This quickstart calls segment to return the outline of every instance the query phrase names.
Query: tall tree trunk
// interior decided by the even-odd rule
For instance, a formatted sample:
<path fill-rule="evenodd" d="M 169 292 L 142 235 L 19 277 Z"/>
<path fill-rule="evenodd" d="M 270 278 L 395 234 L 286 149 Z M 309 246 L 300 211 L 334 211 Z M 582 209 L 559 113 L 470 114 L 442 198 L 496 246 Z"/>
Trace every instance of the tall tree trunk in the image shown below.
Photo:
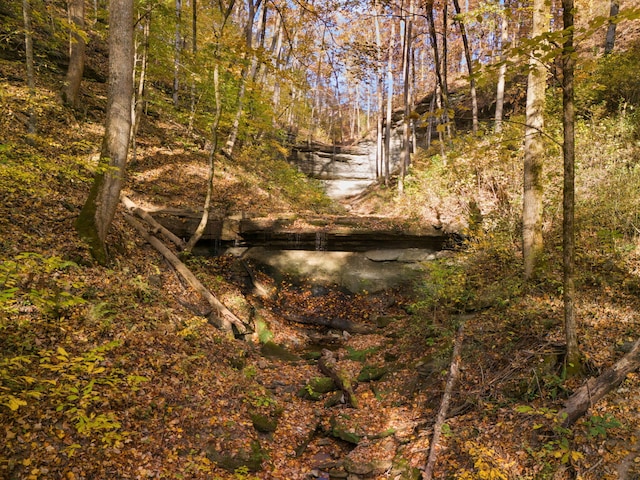
<path fill-rule="evenodd" d="M 68 13 L 71 31 L 70 36 L 69 61 L 65 84 L 62 92 L 63 102 L 74 108 L 79 108 L 79 94 L 81 82 L 83 74 L 85 58 L 85 45 L 86 43 L 84 38 L 85 12 L 84 0 L 68 0 Z"/>
<path fill-rule="evenodd" d="M 180 67 L 182 48 L 181 19 L 182 0 L 176 0 L 175 4 L 176 22 L 176 26 L 174 42 L 174 67 L 173 90 L 173 103 L 176 108 L 179 106 L 179 90 L 180 82 L 179 78 L 180 72 Z"/>
<path fill-rule="evenodd" d="M 245 40 L 246 52 L 244 56 L 250 55 L 250 61 L 249 66 L 244 66 L 241 73 L 238 95 L 238 102 L 235 117 L 225 146 L 225 150 L 228 155 L 232 155 L 238 136 L 240 123 L 243 113 L 247 84 L 250 79 L 254 78 L 257 67 L 257 57 L 253 49 L 253 28 L 256 10 L 260 8 L 262 0 L 258 0 L 254 4 L 254 0 L 249 0 L 248 4 L 249 8 L 247 22 L 245 26 Z"/>
<path fill-rule="evenodd" d="M 615 17 L 618 15 L 620 6 L 620 0 L 611 0 L 610 7 L 610 17 L 605 42 L 604 52 L 606 56 L 613 51 L 615 44 L 615 39 L 617 22 L 615 21 Z"/>
<path fill-rule="evenodd" d="M 209 213 L 214 187 L 215 165 L 215 157 L 218 145 L 218 130 L 221 117 L 221 111 L 219 83 L 219 69 L 217 61 L 214 66 L 213 79 L 215 106 L 215 111 L 214 120 L 211 128 L 212 140 L 208 159 L 209 165 L 209 170 L 207 182 L 207 190 L 201 219 L 195 231 L 187 243 L 184 249 L 187 252 L 191 252 L 204 233 L 208 223 Z"/>
<path fill-rule="evenodd" d="M 506 52 L 508 39 L 508 21 L 506 7 L 501 18 L 501 33 L 500 37 L 501 41 L 501 62 L 498 75 L 496 98 L 495 121 L 495 132 L 498 133 L 502 132 L 503 113 L 504 107 L 505 81 L 507 66 Z"/>
<path fill-rule="evenodd" d="M 523 205 L 523 243 L 524 277 L 526 281 L 531 278 L 538 263 L 543 249 L 542 226 L 542 210 L 543 178 L 542 173 L 545 153 L 543 139 L 545 97 L 547 74 L 547 69 L 539 58 L 540 49 L 536 49 L 531 55 L 529 64 L 530 68 L 528 78 L 524 151 L 524 182 Z M 536 42 L 541 42 L 541 35 L 549 30 L 549 19 L 545 0 L 534 0 L 533 7 L 533 20 L 531 36 Z"/>
<path fill-rule="evenodd" d="M 89 195 L 76 222 L 76 227 L 80 236 L 88 243 L 92 254 L 97 261 L 103 264 L 107 263 L 106 237 L 115 213 L 125 173 L 131 126 L 131 107 L 133 91 L 133 0 L 109 0 L 109 80 L 107 96 L 107 108 L 105 126 L 105 132 L 98 169 Z"/>
<path fill-rule="evenodd" d="M 386 114 L 385 137 L 384 173 L 385 185 L 389 186 L 390 180 L 390 169 L 391 147 L 391 128 L 392 118 L 393 84 L 393 40 L 395 36 L 395 24 L 392 20 L 391 31 L 389 39 L 388 53 L 387 74 L 387 97 Z"/>
<path fill-rule="evenodd" d="M 469 77 L 470 89 L 470 93 L 472 105 L 472 130 L 475 135 L 478 131 L 478 107 L 476 89 L 476 83 L 473 71 L 473 67 L 468 39 L 465 26 L 461 16 L 461 10 L 459 0 L 453 0 L 456 13 L 458 17 L 458 23 L 463 42 L 464 52 Z"/>
<path fill-rule="evenodd" d="M 32 134 L 36 133 L 37 127 L 36 117 L 33 106 L 35 99 L 35 72 L 34 65 L 33 42 L 32 17 L 31 10 L 31 5 L 29 0 L 23 0 L 22 3 L 24 28 L 25 30 L 25 54 L 27 81 L 27 85 L 29 94 L 28 103 L 28 133 Z"/>
<path fill-rule="evenodd" d="M 197 22 L 198 18 L 197 11 L 197 0 L 191 0 L 192 4 L 192 30 L 191 34 L 192 38 L 192 68 L 195 70 L 197 63 L 198 42 L 197 41 Z M 194 77 L 191 78 L 191 93 L 190 116 L 188 128 L 189 133 L 192 130 L 195 117 L 197 103 L 197 92 L 196 81 Z"/>
<path fill-rule="evenodd" d="M 439 93 L 438 101 L 440 113 L 439 114 L 442 120 L 447 123 L 447 117 L 445 113 L 448 108 L 448 102 L 446 86 L 445 87 L 446 81 L 442 74 L 442 65 L 441 63 L 434 18 L 433 5 L 433 0 L 430 0 L 426 5 L 427 11 L 426 11 L 429 28 L 430 39 L 433 50 L 434 58 L 434 64 L 437 84 L 436 89 Z M 442 141 L 442 132 L 440 128 L 438 128 L 439 137 Z M 444 152 L 444 144 L 441 147 L 442 152 Z"/>
<path fill-rule="evenodd" d="M 409 0 L 408 13 L 405 17 L 404 38 L 403 69 L 403 99 L 404 107 L 403 130 L 403 142 L 402 157 L 400 163 L 400 173 L 398 179 L 398 191 L 401 195 L 404 191 L 404 180 L 410 161 L 410 123 L 411 119 L 410 90 L 411 43 L 412 27 L 413 1 Z"/>
<path fill-rule="evenodd" d="M 573 25 L 574 27 L 574 0 L 563 0 L 563 28 L 567 35 L 563 47 L 563 131 L 564 135 L 563 144 L 564 170 L 563 205 L 563 290 L 565 333 L 567 345 L 566 366 L 567 374 L 571 375 L 577 373 L 581 370 L 581 356 L 578 344 L 575 317 L 575 277 L 574 273 L 575 259 L 575 237 L 574 216 L 575 194 L 574 182 L 575 176 L 575 124 L 574 101 L 574 80 L 575 58 Z"/>
<path fill-rule="evenodd" d="M 375 1 L 373 14 L 375 26 L 376 50 L 376 67 L 377 83 L 376 96 L 377 102 L 376 125 L 376 178 L 382 177 L 383 165 L 383 95 L 384 81 L 382 69 L 382 45 L 379 21 L 379 9 L 377 1 Z"/>
<path fill-rule="evenodd" d="M 148 62 L 149 37 L 151 18 L 151 9 L 144 14 L 142 21 L 143 36 L 142 41 L 142 52 L 140 56 L 140 68 L 134 100 L 132 104 L 132 125 L 130 134 L 132 150 L 132 162 L 136 160 L 137 144 L 136 140 L 144 105 L 144 96 L 146 80 L 146 74 Z M 136 86 L 135 81 L 135 69 L 134 72 L 134 87 Z M 136 52 L 138 48 L 136 44 L 134 48 Z M 136 63 L 134 60 L 134 68 Z M 137 57 L 137 52 L 134 57 Z"/>

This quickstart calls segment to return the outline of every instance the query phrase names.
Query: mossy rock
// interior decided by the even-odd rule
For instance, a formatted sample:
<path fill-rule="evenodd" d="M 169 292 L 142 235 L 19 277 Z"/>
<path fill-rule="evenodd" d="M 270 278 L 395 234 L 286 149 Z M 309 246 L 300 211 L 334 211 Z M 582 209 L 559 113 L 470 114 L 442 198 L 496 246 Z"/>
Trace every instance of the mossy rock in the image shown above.
<path fill-rule="evenodd" d="M 361 436 L 354 432 L 349 428 L 339 423 L 339 419 L 333 416 L 330 420 L 331 429 L 328 433 L 332 436 L 354 445 L 358 445 L 361 440 Z"/>
<path fill-rule="evenodd" d="M 230 472 L 234 472 L 241 468 L 245 468 L 251 472 L 256 472 L 260 470 L 263 462 L 268 456 L 257 440 L 251 441 L 250 449 L 241 449 L 236 452 L 220 452 L 215 450 L 211 446 L 207 448 L 206 454 L 208 459 L 216 464 L 220 467 Z"/>
<path fill-rule="evenodd" d="M 381 367 L 370 365 L 365 365 L 361 370 L 357 378 L 357 382 L 368 382 L 380 380 L 382 377 L 388 373 L 388 367 Z"/>
<path fill-rule="evenodd" d="M 277 428 L 278 424 L 278 419 L 264 414 L 258 413 L 252 413 L 251 416 L 252 423 L 254 427 L 258 432 L 265 433 L 270 433 L 274 432 Z"/>
<path fill-rule="evenodd" d="M 422 478 L 422 474 L 420 470 L 416 467 L 412 467 L 409 463 L 404 457 L 400 456 L 396 456 L 393 462 L 393 466 L 391 471 L 392 477 L 401 480 L 419 480 Z"/>
<path fill-rule="evenodd" d="M 379 316 L 375 319 L 375 323 L 378 328 L 384 328 L 386 327 L 392 323 L 398 320 L 400 317 L 394 316 Z"/>
<path fill-rule="evenodd" d="M 322 395 L 336 390 L 337 388 L 333 379 L 326 377 L 312 377 L 303 388 L 298 391 L 298 396 L 302 398 L 317 401 L 321 399 Z"/>
<path fill-rule="evenodd" d="M 273 342 L 269 341 L 261 345 L 261 353 L 266 357 L 291 362 L 295 362 L 301 360 L 300 357 L 287 350 L 286 348 Z"/>

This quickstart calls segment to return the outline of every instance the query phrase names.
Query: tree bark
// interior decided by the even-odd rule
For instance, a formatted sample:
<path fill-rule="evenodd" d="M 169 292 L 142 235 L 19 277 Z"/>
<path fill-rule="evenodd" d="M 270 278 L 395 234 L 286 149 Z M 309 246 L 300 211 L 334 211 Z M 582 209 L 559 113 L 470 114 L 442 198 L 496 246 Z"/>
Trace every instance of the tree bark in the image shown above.
<path fill-rule="evenodd" d="M 379 21 L 379 10 L 377 1 L 374 1 L 374 9 L 373 14 L 375 27 L 376 49 L 376 64 L 377 86 L 376 97 L 377 103 L 376 126 L 376 178 L 381 178 L 383 169 L 383 111 L 384 107 L 383 102 L 383 94 L 384 82 L 382 68 L 382 45 Z"/>
<path fill-rule="evenodd" d="M 441 431 L 447 416 L 453 390 L 459 374 L 461 359 L 461 350 L 464 337 L 464 323 L 460 323 L 454 342 L 454 347 L 448 377 L 440 407 L 434 426 L 433 436 L 429 449 L 429 454 L 423 477 L 424 480 L 432 480 L 433 474 L 437 457 L 437 453 Z"/>
<path fill-rule="evenodd" d="M 150 10 L 144 14 L 142 26 L 143 30 L 142 51 L 140 62 L 140 71 L 137 84 L 137 88 L 135 92 L 134 100 L 132 103 L 132 123 L 130 135 L 131 139 L 132 157 L 132 162 L 136 161 L 137 144 L 136 140 L 144 105 L 144 97 L 146 81 L 146 74 L 148 62 L 149 38 L 151 18 L 151 12 Z M 134 88 L 135 86 L 135 69 L 134 71 Z M 137 51 L 137 45 L 134 49 Z M 134 59 L 134 68 L 136 63 Z M 134 57 L 136 59 L 137 53 Z"/>
<path fill-rule="evenodd" d="M 563 0 L 563 27 L 567 35 L 563 48 L 563 146 L 564 168 L 563 203 L 563 292 L 565 332 L 567 346 L 566 365 L 566 371 L 568 375 L 577 374 L 581 369 L 581 357 L 577 337 L 575 314 L 575 276 L 574 272 L 575 262 L 575 190 L 574 186 L 575 174 L 575 122 L 574 99 L 574 81 L 575 55 L 573 37 L 574 16 L 573 12 L 574 6 L 574 0 Z"/>
<path fill-rule="evenodd" d="M 531 278 L 538 263 L 543 249 L 542 226 L 542 209 L 544 148 L 543 138 L 545 98 L 547 73 L 546 67 L 539 58 L 540 49 L 535 49 L 530 58 L 529 65 L 526 110 L 526 119 L 524 149 L 524 182 L 523 205 L 523 243 L 524 277 L 526 282 Z M 534 0 L 533 7 L 533 22 L 531 36 L 535 41 L 541 42 L 541 35 L 549 30 L 549 17 L 545 0 Z"/>
<path fill-rule="evenodd" d="M 234 333 L 233 327 L 235 327 L 240 335 L 248 333 L 247 326 L 221 303 L 194 275 L 178 258 L 174 253 L 170 250 L 156 237 L 148 233 L 142 224 L 129 215 L 124 215 L 127 222 L 135 228 L 144 239 L 154 247 L 157 251 L 163 255 L 181 277 L 208 302 L 218 315 L 214 318 L 210 318 L 210 321 L 217 327 L 224 331 Z"/>
<path fill-rule="evenodd" d="M 629 373 L 636 371 L 640 368 L 640 338 L 635 343 L 630 351 L 611 367 L 609 368 L 598 377 L 591 378 L 582 386 L 565 402 L 565 406 L 558 414 L 562 422 L 563 426 L 568 427 L 572 425 L 594 405 L 608 393 L 621 384 Z"/>
<path fill-rule="evenodd" d="M 179 93 L 180 81 L 179 77 L 182 48 L 181 21 L 182 0 L 176 0 L 175 4 L 176 22 L 176 26 L 174 42 L 174 66 L 173 89 L 172 96 L 173 94 L 173 103 L 176 108 L 179 106 Z"/>
<path fill-rule="evenodd" d="M 453 0 L 456 13 L 458 20 L 457 20 L 462 38 L 465 58 L 469 75 L 470 93 L 472 105 L 472 130 L 475 135 L 478 131 L 478 107 L 476 89 L 476 83 L 473 71 L 473 67 L 468 39 L 464 22 L 460 16 L 461 14 L 461 10 L 459 0 Z"/>
<path fill-rule="evenodd" d="M 404 179 L 410 163 L 411 137 L 410 125 L 411 119 L 411 107 L 410 94 L 411 54 L 413 15 L 413 1 L 409 0 L 408 14 L 405 17 L 404 46 L 403 63 L 403 99 L 404 107 L 403 130 L 403 142 L 402 157 L 400 163 L 400 173 L 398 179 L 398 192 L 403 195 L 404 189 Z"/>
<path fill-rule="evenodd" d="M 64 87 L 62 92 L 63 100 L 65 104 L 77 109 L 79 106 L 79 93 L 84 69 L 85 55 L 85 47 L 86 43 L 84 37 L 85 15 L 84 0 L 68 0 L 68 13 L 71 31 L 70 36 L 69 63 Z"/>
<path fill-rule="evenodd" d="M 390 182 L 390 168 L 391 146 L 391 129 L 392 117 L 393 85 L 393 41 L 395 34 L 395 24 L 392 19 L 391 32 L 389 39 L 387 71 L 387 95 L 386 114 L 385 137 L 384 173 L 384 182 L 387 187 Z"/>
<path fill-rule="evenodd" d="M 611 0 L 610 7 L 609 23 L 606 36 L 604 50 L 604 55 L 609 55 L 613 51 L 615 44 L 615 39 L 617 22 L 615 21 L 615 17 L 618 15 L 620 6 L 620 0 Z"/>
<path fill-rule="evenodd" d="M 131 126 L 131 109 L 133 89 L 133 0 L 109 0 L 109 78 L 105 134 L 97 173 L 89 195 L 76 222 L 76 227 L 79 234 L 88 244 L 92 254 L 99 263 L 106 264 L 108 260 L 106 245 L 106 237 L 115 214 L 125 173 Z"/>
<path fill-rule="evenodd" d="M 27 81 L 27 85 L 29 94 L 28 103 L 28 133 L 32 134 L 36 133 L 37 127 L 36 115 L 33 106 L 35 99 L 35 80 L 33 44 L 32 17 L 30 0 L 23 0 L 22 4 L 25 41 L 25 54 Z"/>
<path fill-rule="evenodd" d="M 508 22 L 506 8 L 501 19 L 501 60 L 498 76 L 496 96 L 495 123 L 494 132 L 498 133 L 502 132 L 505 86 L 505 81 L 507 66 L 506 52 L 508 39 Z"/>

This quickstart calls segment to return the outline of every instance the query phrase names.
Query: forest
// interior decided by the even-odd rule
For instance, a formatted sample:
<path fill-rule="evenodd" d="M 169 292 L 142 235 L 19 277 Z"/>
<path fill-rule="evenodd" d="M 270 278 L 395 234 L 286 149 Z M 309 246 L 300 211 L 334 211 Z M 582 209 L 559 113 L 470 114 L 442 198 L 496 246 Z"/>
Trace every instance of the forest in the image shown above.
<path fill-rule="evenodd" d="M 225 480 L 640 479 L 640 0 L 148 0 L 20 0 L 0 5 L 0 479 L 204 479 Z M 349 182 L 349 193 L 333 194 L 330 183 Z"/>

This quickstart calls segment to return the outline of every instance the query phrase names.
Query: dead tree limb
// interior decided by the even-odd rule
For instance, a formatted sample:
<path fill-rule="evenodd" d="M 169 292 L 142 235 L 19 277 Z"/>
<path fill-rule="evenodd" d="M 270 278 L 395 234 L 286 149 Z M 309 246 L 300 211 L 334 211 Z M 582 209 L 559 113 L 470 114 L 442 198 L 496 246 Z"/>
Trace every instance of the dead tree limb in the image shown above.
<path fill-rule="evenodd" d="M 234 326 L 239 334 L 244 334 L 248 333 L 248 329 L 246 325 L 220 302 L 195 276 L 178 258 L 174 253 L 170 250 L 157 238 L 149 233 L 140 222 L 129 215 L 125 214 L 125 218 L 129 224 L 133 226 L 143 238 L 155 248 L 158 252 L 162 254 L 183 279 L 207 301 L 214 310 L 215 314 L 209 317 L 211 322 L 217 327 L 224 331 L 233 333 Z"/>
<path fill-rule="evenodd" d="M 139 206 L 126 196 L 122 194 L 121 201 L 127 210 L 146 222 L 150 226 L 152 235 L 153 234 L 161 233 L 165 238 L 173 243 L 179 250 L 183 250 L 185 247 L 183 240 L 178 237 L 158 222 L 145 210 Z"/>
<path fill-rule="evenodd" d="M 461 323 L 459 327 L 454 341 L 454 345 L 451 363 L 445 389 L 438 414 L 435 421 L 428 459 L 424 474 L 422 479 L 429 480 L 433 479 L 433 472 L 437 458 L 439 441 L 443 424 L 446 420 L 453 389 L 458 377 L 461 363 L 461 351 L 464 335 L 464 323 Z"/>
<path fill-rule="evenodd" d="M 326 349 L 323 349 L 318 364 L 320 371 L 332 379 L 338 388 L 343 391 L 347 403 L 354 408 L 358 408 L 358 402 L 354 392 L 352 382 L 348 372 L 338 367 L 336 358 L 332 352 Z"/>
<path fill-rule="evenodd" d="M 563 409 L 558 413 L 564 427 L 570 426 L 577 421 L 593 405 L 603 398 L 604 396 L 622 383 L 628 374 L 640 368 L 640 338 L 635 343 L 630 351 L 617 362 L 606 370 L 599 376 L 590 379 L 568 398 Z"/>

